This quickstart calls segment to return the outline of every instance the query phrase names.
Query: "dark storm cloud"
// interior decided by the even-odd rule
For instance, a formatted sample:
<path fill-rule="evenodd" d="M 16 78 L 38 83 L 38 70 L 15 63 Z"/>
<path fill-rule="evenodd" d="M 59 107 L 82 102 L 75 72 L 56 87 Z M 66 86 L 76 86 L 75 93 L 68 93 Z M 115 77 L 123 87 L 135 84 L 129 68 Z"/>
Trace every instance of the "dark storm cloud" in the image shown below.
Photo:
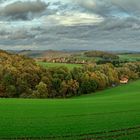
<path fill-rule="evenodd" d="M 4 17 L 7 17 L 11 19 L 19 19 L 26 20 L 32 18 L 33 15 L 36 14 L 37 14 L 45 10 L 47 6 L 48 5 L 44 2 L 39 0 L 35 1 L 17 1 L 13 3 L 9 4 L 2 8 L 1 9 L 0 13 L 1 13 L 0 15 Z"/>

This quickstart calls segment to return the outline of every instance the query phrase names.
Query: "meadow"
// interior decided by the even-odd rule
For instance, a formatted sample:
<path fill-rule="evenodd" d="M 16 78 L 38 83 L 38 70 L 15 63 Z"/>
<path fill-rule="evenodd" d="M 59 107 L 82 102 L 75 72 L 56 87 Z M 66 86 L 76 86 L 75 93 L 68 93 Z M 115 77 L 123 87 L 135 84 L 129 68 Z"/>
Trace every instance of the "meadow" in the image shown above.
<path fill-rule="evenodd" d="M 131 62 L 136 61 L 140 61 L 140 54 L 139 53 L 137 54 L 124 54 L 118 55 L 120 58 L 120 60 L 130 61 Z"/>
<path fill-rule="evenodd" d="M 4 99 L 0 99 L 0 139 L 39 139 L 43 140 L 47 139 L 58 139 L 62 140 L 68 139 L 72 140 L 83 139 L 92 139 L 96 140 L 100 139 L 109 140 L 140 140 L 140 81 L 136 81 L 128 84 L 109 89 L 88 95 L 79 96 L 67 99 Z"/>

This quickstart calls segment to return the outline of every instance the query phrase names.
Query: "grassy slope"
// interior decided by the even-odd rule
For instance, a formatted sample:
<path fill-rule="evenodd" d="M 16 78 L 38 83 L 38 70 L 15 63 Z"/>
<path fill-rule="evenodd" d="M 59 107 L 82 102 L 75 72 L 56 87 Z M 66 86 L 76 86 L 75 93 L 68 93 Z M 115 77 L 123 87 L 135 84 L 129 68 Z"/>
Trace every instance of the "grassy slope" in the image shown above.
<path fill-rule="evenodd" d="M 124 140 L 140 139 L 140 81 L 137 81 L 130 84 L 111 89 L 109 89 L 102 91 L 97 94 L 86 95 L 78 97 L 71 99 L 65 99 L 57 100 L 59 99 L 49 100 L 41 100 L 7 99 L 0 99 L 0 138 L 5 137 L 7 138 L 12 137 L 38 137 L 43 137 L 40 139 L 50 139 L 66 139 L 91 138 L 109 140 L 113 139 Z"/>
<path fill-rule="evenodd" d="M 123 55 L 119 55 L 119 56 L 121 60 L 134 61 L 140 61 L 140 54 L 121 54 Z"/>
<path fill-rule="evenodd" d="M 38 62 L 38 64 L 42 65 L 42 66 L 47 68 L 48 67 L 56 67 L 65 66 L 70 69 L 73 69 L 75 67 L 81 67 L 81 64 L 73 64 L 59 63 L 52 63 L 42 62 Z"/>

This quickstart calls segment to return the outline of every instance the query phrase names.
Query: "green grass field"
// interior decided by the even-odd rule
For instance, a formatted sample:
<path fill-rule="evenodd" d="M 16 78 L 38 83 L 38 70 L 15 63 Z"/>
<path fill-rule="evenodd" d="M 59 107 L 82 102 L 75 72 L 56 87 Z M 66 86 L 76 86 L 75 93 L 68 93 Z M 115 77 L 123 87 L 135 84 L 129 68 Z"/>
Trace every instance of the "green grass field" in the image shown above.
<path fill-rule="evenodd" d="M 39 62 L 37 63 L 46 68 L 52 67 L 56 67 L 65 66 L 69 69 L 73 69 L 75 67 L 81 67 L 83 65 L 79 64 L 73 64 L 59 63 L 51 63 L 43 62 Z"/>
<path fill-rule="evenodd" d="M 8 139 L 13 138 L 22 139 L 39 139 L 43 140 L 47 139 L 74 140 L 80 139 L 109 140 L 140 140 L 140 81 L 136 81 L 126 85 L 120 86 L 115 88 L 109 89 L 96 93 L 88 95 L 84 95 L 79 97 L 75 97 L 70 99 L 46 99 L 42 100 L 38 99 L 0 99 L 0 139 Z"/>
<path fill-rule="evenodd" d="M 133 61 L 131 62 L 136 61 L 140 61 L 140 54 L 121 54 L 123 55 L 119 55 L 120 59 L 120 60 Z"/>

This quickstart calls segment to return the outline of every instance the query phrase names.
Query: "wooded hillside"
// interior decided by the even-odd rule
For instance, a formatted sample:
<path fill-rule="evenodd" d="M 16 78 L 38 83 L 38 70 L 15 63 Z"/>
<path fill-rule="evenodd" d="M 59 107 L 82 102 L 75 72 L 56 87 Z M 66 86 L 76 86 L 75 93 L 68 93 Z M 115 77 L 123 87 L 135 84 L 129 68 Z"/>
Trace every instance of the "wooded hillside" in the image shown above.
<path fill-rule="evenodd" d="M 119 67 L 115 67 L 111 64 L 107 64 L 97 65 L 98 64 L 85 65 L 82 67 L 75 68 L 71 70 L 63 66 L 54 68 L 48 68 L 46 69 L 40 66 L 32 59 L 23 56 L 10 54 L 4 51 L 0 51 L 0 97 L 13 97 L 20 98 L 18 97 L 31 98 L 50 98 L 61 97 L 65 98 L 66 97 L 77 96 L 77 95 L 90 93 L 100 89 L 104 89 L 111 86 L 116 86 L 120 84 L 120 79 L 125 77 L 129 79 L 138 79 L 140 76 L 140 62 L 131 63 L 127 63 Z"/>

